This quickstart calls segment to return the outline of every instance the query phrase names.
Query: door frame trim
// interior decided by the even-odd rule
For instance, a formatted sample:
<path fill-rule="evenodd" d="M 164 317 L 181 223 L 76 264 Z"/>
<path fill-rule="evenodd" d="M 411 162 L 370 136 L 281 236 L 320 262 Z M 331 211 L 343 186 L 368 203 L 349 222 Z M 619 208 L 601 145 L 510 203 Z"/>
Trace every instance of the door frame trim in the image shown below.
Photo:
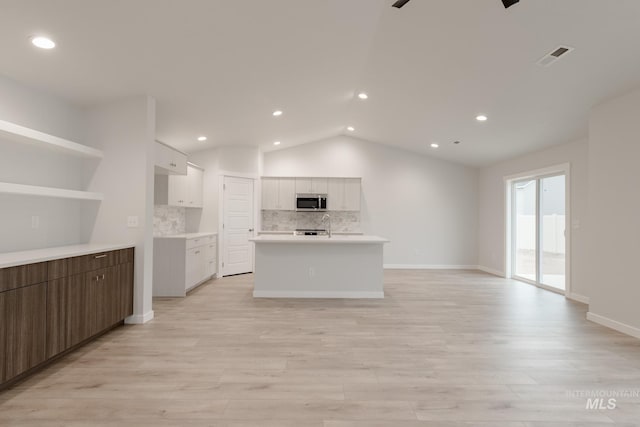
<path fill-rule="evenodd" d="M 224 277 L 222 264 L 224 260 L 224 232 L 223 228 L 224 214 L 224 178 L 226 177 L 250 179 L 254 181 L 253 190 L 253 213 L 254 233 L 256 233 L 259 225 L 258 216 L 259 209 L 255 209 L 259 206 L 258 191 L 256 184 L 259 180 L 259 175 L 252 173 L 244 173 L 221 170 L 218 173 L 218 237 L 217 241 L 218 247 L 218 277 Z M 255 271 L 255 245 L 250 241 L 250 246 L 254 252 L 252 259 L 252 270 Z"/>
<path fill-rule="evenodd" d="M 505 222 L 505 230 L 503 246 L 504 254 L 504 263 L 503 265 L 506 278 L 515 278 L 512 269 L 513 265 L 512 260 L 513 225 L 512 220 L 513 199 L 512 184 L 515 182 L 528 179 L 537 179 L 564 174 L 565 178 L 565 246 L 566 250 L 565 257 L 565 286 L 564 295 L 568 296 L 572 295 L 571 265 L 572 256 L 571 241 L 571 223 L 572 219 L 571 214 L 571 164 L 568 162 L 547 167 L 504 176 L 504 187 L 505 203 L 504 208 Z M 546 286 L 538 286 L 542 289 L 553 290 Z M 538 239 L 538 231 L 535 239 Z M 539 193 L 536 198 L 539 199 Z"/>

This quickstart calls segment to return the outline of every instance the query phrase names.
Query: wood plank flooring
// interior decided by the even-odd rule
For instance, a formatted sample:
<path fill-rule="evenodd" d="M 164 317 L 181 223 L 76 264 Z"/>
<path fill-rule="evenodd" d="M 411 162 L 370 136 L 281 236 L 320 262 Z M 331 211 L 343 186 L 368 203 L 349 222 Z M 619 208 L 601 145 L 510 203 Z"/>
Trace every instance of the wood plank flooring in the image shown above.
<path fill-rule="evenodd" d="M 199 426 L 228 427 L 252 426 L 281 427 L 457 427 L 461 426 L 502 427 L 562 427 L 640 426 L 640 341 L 584 320 L 587 307 L 555 294 L 476 271 L 392 271 L 385 271 L 385 300 L 296 300 L 252 299 L 252 275 L 229 277 L 208 283 L 184 299 L 154 300 L 155 320 L 145 325 L 122 327 L 66 357 L 12 389 L 0 394 L 0 426 Z M 586 409 L 588 393 L 603 393 L 616 394 L 616 409 Z"/>

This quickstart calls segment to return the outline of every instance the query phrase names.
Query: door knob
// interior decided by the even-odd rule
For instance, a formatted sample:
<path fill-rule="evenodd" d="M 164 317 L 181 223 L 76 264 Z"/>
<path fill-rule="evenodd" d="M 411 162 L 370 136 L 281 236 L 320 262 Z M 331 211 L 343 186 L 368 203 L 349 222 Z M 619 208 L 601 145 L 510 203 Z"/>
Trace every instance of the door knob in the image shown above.
<path fill-rule="evenodd" d="M 255 230 L 252 228 L 251 228 L 247 231 L 252 232 Z"/>

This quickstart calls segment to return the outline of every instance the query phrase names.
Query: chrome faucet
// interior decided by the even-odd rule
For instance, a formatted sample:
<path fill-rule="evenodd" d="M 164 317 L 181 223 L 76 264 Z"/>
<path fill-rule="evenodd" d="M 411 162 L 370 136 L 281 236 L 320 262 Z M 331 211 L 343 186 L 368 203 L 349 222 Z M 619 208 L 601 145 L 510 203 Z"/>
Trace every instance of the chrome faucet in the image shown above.
<path fill-rule="evenodd" d="M 322 225 L 325 222 L 323 221 L 328 220 L 328 228 L 327 230 L 328 234 L 328 238 L 331 238 L 332 233 L 331 228 L 331 217 L 329 214 L 325 213 L 322 218 L 321 221 Z"/>

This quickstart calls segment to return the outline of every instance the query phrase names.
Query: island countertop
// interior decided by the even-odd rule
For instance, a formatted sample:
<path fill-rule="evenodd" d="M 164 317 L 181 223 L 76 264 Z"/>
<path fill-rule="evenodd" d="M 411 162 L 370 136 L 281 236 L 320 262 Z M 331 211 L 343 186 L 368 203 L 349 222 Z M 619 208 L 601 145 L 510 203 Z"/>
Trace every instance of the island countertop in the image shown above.
<path fill-rule="evenodd" d="M 313 236 L 300 235 L 300 236 L 290 234 L 286 235 L 277 235 L 261 235 L 248 240 L 257 243 L 278 243 L 289 244 L 294 243 L 317 244 L 381 244 L 388 243 L 389 240 L 378 236 L 370 235 L 333 235 L 329 238 L 327 235 Z"/>

